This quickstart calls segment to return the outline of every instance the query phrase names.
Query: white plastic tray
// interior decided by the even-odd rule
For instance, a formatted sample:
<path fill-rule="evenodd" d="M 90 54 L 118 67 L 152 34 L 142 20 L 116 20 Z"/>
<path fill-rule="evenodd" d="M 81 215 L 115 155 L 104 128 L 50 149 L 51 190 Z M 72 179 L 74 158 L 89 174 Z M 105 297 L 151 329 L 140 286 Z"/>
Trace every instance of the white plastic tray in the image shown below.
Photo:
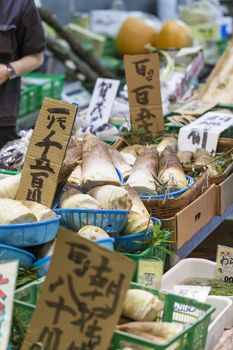
<path fill-rule="evenodd" d="M 178 285 L 182 283 L 185 279 L 196 278 L 200 278 L 213 279 L 215 270 L 216 263 L 205 259 L 189 258 L 183 260 L 179 262 L 167 272 L 163 275 L 162 282 L 162 289 L 168 290 L 172 291 L 174 285 Z M 229 329 L 233 327 L 233 304 L 228 310 L 226 314 L 226 319 L 224 328 Z M 229 299 L 233 302 L 233 296 L 227 297 Z"/>
<path fill-rule="evenodd" d="M 207 340 L 205 350 L 213 350 L 214 347 L 217 343 L 221 337 L 224 330 L 227 317 L 227 312 L 231 309 L 232 305 L 232 301 L 228 297 L 216 296 L 208 296 L 206 303 L 210 304 L 215 307 L 216 311 L 212 314 L 211 319 L 212 320 L 210 326 L 209 324 Z"/>

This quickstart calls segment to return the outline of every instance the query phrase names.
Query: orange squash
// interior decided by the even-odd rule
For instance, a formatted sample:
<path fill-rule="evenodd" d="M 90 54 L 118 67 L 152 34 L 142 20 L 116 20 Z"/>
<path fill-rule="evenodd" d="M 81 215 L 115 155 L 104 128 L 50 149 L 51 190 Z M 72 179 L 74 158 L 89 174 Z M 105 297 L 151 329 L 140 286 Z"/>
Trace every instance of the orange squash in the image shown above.
<path fill-rule="evenodd" d="M 116 51 L 118 55 L 131 54 L 139 54 L 146 53 L 145 45 L 148 43 L 152 44 L 156 39 L 155 39 L 158 33 L 152 21 L 146 19 L 134 17 L 128 17 L 124 22 L 121 27 L 117 35 L 116 40 Z"/>
<path fill-rule="evenodd" d="M 167 49 L 172 48 L 179 49 L 184 47 L 188 47 L 192 46 L 192 37 L 191 32 L 189 28 L 184 22 L 176 20 L 167 20 L 163 25 L 160 32 L 155 39 L 153 43 L 154 46 L 158 48 Z"/>

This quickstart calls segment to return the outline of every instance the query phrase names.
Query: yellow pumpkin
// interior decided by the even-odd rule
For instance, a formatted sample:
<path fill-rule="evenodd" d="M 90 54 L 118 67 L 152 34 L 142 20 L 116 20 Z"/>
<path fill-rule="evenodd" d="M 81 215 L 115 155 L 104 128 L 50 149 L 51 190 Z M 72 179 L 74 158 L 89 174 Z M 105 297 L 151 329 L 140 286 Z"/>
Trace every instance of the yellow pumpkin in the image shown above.
<path fill-rule="evenodd" d="M 128 17 L 124 22 L 121 27 L 117 35 L 116 40 L 116 50 L 117 54 L 121 55 L 128 54 L 139 54 L 146 53 L 145 45 L 148 43 L 152 44 L 155 40 L 158 33 L 154 26 L 152 21 L 146 19 L 134 17 Z"/>
<path fill-rule="evenodd" d="M 176 20 L 167 20 L 163 25 L 160 32 L 159 33 L 155 39 L 153 43 L 154 45 L 155 46 L 159 48 L 166 49 L 172 48 L 179 49 L 184 47 L 188 47 L 192 46 L 192 37 L 191 32 L 189 28 L 184 22 Z"/>

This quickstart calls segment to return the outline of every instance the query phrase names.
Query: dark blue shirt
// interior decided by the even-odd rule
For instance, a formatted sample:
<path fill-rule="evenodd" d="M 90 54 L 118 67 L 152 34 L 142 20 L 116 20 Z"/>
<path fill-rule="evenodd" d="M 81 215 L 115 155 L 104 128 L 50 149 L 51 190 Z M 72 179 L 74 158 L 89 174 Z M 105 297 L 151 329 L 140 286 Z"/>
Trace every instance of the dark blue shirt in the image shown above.
<path fill-rule="evenodd" d="M 45 39 L 43 29 L 39 15 L 33 0 L 0 0 L 0 63 L 5 64 L 19 59 L 27 55 L 43 52 L 45 48 Z M 18 78 L 10 81 L 9 80 L 0 86 L 0 126 L 11 126 L 15 125 L 18 112 L 20 97 L 20 79 Z"/>

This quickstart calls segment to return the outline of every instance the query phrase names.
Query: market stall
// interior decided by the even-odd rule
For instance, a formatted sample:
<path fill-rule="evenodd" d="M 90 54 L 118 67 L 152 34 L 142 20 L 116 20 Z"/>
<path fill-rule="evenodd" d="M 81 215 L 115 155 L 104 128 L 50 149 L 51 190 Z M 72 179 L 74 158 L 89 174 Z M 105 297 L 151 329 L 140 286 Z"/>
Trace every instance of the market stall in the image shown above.
<path fill-rule="evenodd" d="M 233 45 L 230 39 L 232 31 L 231 18 L 210 1 L 200 1 L 180 8 L 179 16 L 182 21 L 171 19 L 163 22 L 154 16 L 120 10 L 93 10 L 89 16 L 89 25 L 79 13 L 66 27 L 50 12 L 40 7 L 40 14 L 44 24 L 48 49 L 54 60 L 63 64 L 63 74 L 50 74 L 48 61 L 42 72 L 23 75 L 21 85 L 21 102 L 18 121 L 20 138 L 7 143 L 0 151 L 0 350 L 7 350 L 160 350 L 215 350 L 232 348 L 233 246 L 218 245 L 215 260 L 197 258 L 189 255 L 227 218 L 233 213 L 233 103 L 232 99 Z"/>

